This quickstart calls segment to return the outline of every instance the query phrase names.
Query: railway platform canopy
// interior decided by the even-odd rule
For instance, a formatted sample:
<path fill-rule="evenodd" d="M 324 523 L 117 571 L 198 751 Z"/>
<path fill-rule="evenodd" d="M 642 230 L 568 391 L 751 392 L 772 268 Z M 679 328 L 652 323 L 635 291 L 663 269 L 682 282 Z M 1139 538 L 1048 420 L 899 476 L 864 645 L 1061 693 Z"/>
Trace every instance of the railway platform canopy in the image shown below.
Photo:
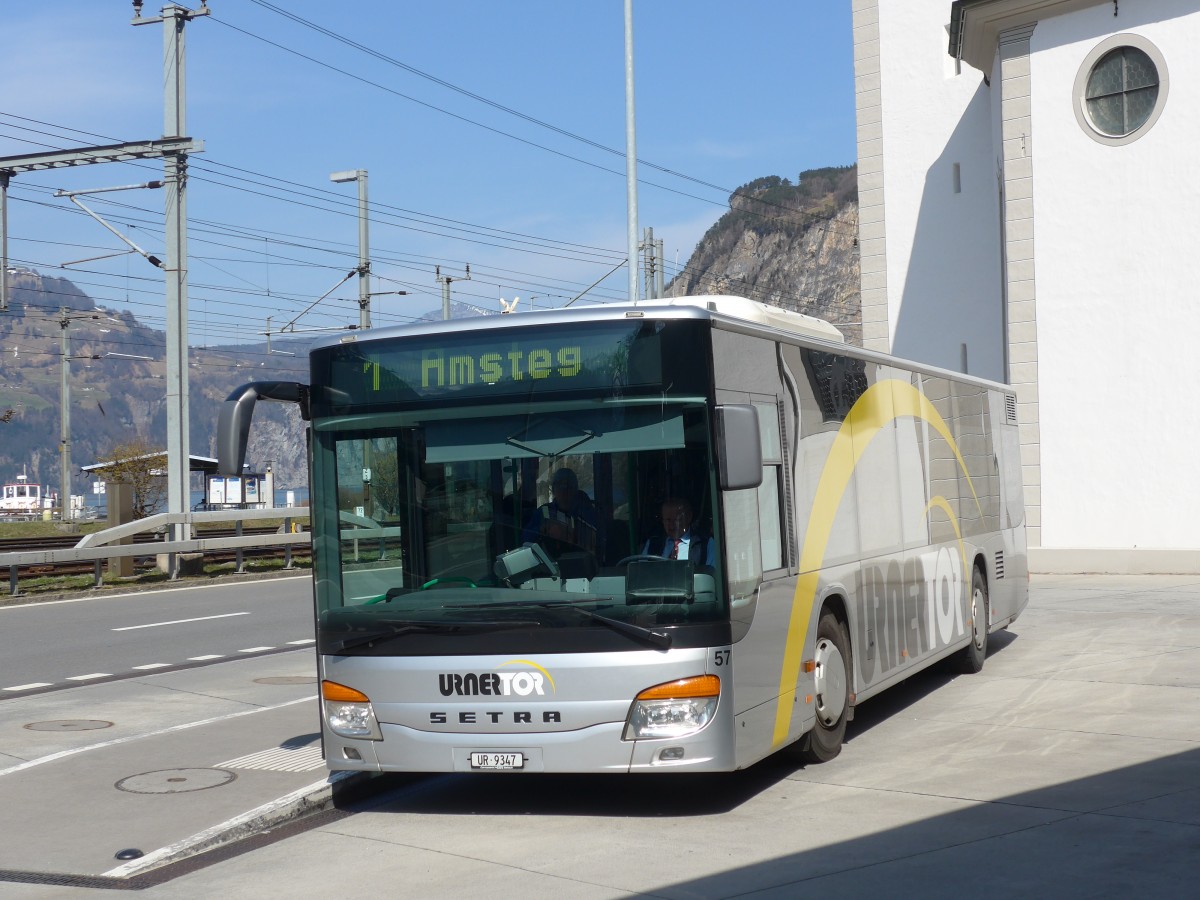
<path fill-rule="evenodd" d="M 140 462 L 144 460 L 150 462 L 150 474 L 166 477 L 167 451 L 163 451 L 139 455 L 119 462 L 126 463 Z M 216 474 L 218 459 L 194 455 L 189 455 L 189 472 L 198 472 L 206 476 Z M 111 469 L 115 463 L 112 459 L 80 467 L 80 471 L 89 477 L 103 477 L 106 471 Z"/>

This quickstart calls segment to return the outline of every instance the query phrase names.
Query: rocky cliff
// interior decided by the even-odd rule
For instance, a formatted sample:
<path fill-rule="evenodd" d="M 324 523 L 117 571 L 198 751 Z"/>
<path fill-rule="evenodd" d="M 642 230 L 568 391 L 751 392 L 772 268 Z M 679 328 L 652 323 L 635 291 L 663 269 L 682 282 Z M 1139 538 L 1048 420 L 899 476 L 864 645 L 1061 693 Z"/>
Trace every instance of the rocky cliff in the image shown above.
<path fill-rule="evenodd" d="M 857 177 L 856 166 L 805 171 L 794 185 L 786 178 L 768 177 L 748 183 L 730 196 L 730 210 L 705 234 L 684 269 L 664 291 L 669 296 L 722 293 L 739 295 L 822 318 L 838 326 L 849 344 L 862 345 L 859 284 Z"/>

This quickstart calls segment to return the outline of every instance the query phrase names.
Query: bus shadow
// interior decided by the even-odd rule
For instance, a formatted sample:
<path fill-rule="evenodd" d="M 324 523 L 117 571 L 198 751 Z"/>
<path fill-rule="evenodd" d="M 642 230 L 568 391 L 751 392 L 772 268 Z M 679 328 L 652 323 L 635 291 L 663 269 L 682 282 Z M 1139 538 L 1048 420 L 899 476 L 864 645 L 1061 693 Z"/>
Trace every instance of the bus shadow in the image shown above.
<path fill-rule="evenodd" d="M 777 754 L 745 770 L 731 773 L 704 774 L 584 775 L 543 774 L 533 777 L 510 774 L 449 774 L 424 777 L 384 775 L 374 780 L 370 793 L 338 805 L 348 812 L 378 812 L 403 814 L 615 817 L 670 818 L 717 815 L 733 810 L 803 768 L 784 754 Z"/>

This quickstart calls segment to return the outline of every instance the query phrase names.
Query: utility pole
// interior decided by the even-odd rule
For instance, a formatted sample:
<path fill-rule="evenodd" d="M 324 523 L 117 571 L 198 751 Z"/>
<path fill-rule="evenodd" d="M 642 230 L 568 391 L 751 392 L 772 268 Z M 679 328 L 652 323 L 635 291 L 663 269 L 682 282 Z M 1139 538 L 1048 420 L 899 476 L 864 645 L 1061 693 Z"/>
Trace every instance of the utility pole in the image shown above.
<path fill-rule="evenodd" d="M 9 305 L 8 292 L 7 201 L 8 188 L 11 174 L 8 170 L 0 171 L 0 311 L 6 311 Z"/>
<path fill-rule="evenodd" d="M 164 154 L 166 281 L 166 364 L 168 513 L 183 514 L 190 509 L 189 391 L 187 362 L 188 340 L 187 246 L 186 184 L 187 173 L 187 150 Z M 147 19 L 141 16 L 142 0 L 133 0 L 135 26 L 163 22 L 164 139 L 186 136 L 186 78 L 184 26 L 194 18 L 211 14 L 203 0 L 201 9 L 193 11 L 171 4 L 163 7 L 161 16 Z M 190 529 L 185 522 L 171 525 L 171 538 L 180 541 L 188 539 Z M 178 571 L 173 558 L 170 575 L 173 579 Z"/>
<path fill-rule="evenodd" d="M 60 425 L 61 521 L 66 523 L 71 521 L 71 481 L 70 422 L 69 389 L 70 365 L 68 330 L 70 322 L 66 307 L 60 307 L 60 318 L 61 389 L 60 393 L 61 405 Z"/>
<path fill-rule="evenodd" d="M 644 232 L 643 248 L 644 258 L 644 295 L 648 300 L 656 297 L 654 290 L 655 284 L 655 244 L 653 236 L 653 229 L 648 227 Z"/>
<path fill-rule="evenodd" d="M 186 138 L 183 110 L 184 86 L 184 60 L 183 27 L 190 19 L 211 14 L 203 0 L 201 10 L 189 11 L 174 5 L 165 6 L 162 17 L 142 18 L 143 0 L 133 0 L 134 25 L 164 22 L 164 135 L 162 139 L 4 157 L 0 158 L 0 205 L 5 205 L 8 183 L 13 175 L 42 170 L 110 162 L 157 158 L 164 159 L 166 195 L 165 203 L 166 223 L 166 309 L 167 325 L 168 511 L 184 513 L 189 505 L 190 458 L 188 445 L 187 370 L 186 216 L 185 191 L 187 153 L 203 151 L 203 142 Z M 0 247 L 6 247 L 7 231 L 6 210 L 0 210 Z M 173 538 L 186 538 L 188 529 L 182 525 L 173 529 Z"/>
<path fill-rule="evenodd" d="M 371 329 L 369 278 L 370 274 L 368 223 L 368 173 L 363 168 L 332 173 L 329 178 L 336 183 L 357 182 L 358 190 L 359 258 L 358 272 L 359 286 L 360 329 Z"/>
<path fill-rule="evenodd" d="M 465 276 L 457 278 L 447 275 L 442 275 L 440 269 L 440 265 L 435 268 L 435 275 L 436 279 L 442 286 L 442 317 L 445 322 L 451 319 L 450 300 L 450 286 L 453 281 L 458 280 L 471 280 L 470 267 L 468 263 L 465 268 Z"/>
<path fill-rule="evenodd" d="M 664 270 L 665 266 L 664 255 L 664 243 L 662 239 L 658 239 L 655 243 L 655 256 L 657 263 L 655 270 L 655 288 L 654 295 L 656 299 L 662 299 L 664 292 Z"/>
<path fill-rule="evenodd" d="M 637 172 L 634 83 L 633 25 L 632 0 L 625 0 L 624 7 L 626 112 L 626 127 L 627 209 L 628 292 L 630 301 L 636 303 L 639 298 L 639 291 L 637 267 L 638 243 Z"/>

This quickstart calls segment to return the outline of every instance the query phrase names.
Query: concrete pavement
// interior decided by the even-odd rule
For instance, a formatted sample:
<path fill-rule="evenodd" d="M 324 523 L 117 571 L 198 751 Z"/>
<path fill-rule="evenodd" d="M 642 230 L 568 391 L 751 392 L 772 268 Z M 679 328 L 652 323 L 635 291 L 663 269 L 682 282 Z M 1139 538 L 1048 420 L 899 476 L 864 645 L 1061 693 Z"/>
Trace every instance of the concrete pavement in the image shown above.
<path fill-rule="evenodd" d="M 328 802 L 329 780 L 320 755 L 314 651 L 310 649 L 6 700 L 0 707 L 0 877 L 19 872 L 77 876 L 126 877 Z M 123 862 L 115 857 L 121 850 L 141 850 L 141 856 Z"/>
<path fill-rule="evenodd" d="M 1200 578 L 1193 577 L 1035 576 L 1030 609 L 994 644 L 983 673 L 969 677 L 927 672 L 861 706 L 839 759 L 806 769 L 778 757 L 730 776 L 681 777 L 455 776 L 379 780 L 376 792 L 288 836 L 208 865 L 166 866 L 128 884 L 155 898 L 364 896 L 384 892 L 425 898 L 506 897 L 530 898 L 886 896 L 937 897 L 1191 897 L 1200 867 Z M 197 727 L 158 737 L 160 753 L 146 753 L 133 742 L 76 755 L 71 777 L 8 788 L 0 775 L 0 834 L 38 827 L 91 799 L 107 833 L 93 839 L 92 872 L 124 843 L 139 840 L 164 846 L 196 826 L 186 804 L 213 804 L 209 818 L 283 792 L 275 774 L 239 775 L 233 783 L 169 797 L 115 798 L 113 785 L 123 773 L 221 766 L 224 743 Z M 311 686 L 285 689 L 270 703 L 256 692 L 242 697 L 233 676 L 224 690 L 189 694 L 202 708 L 192 719 L 259 706 L 263 711 L 229 721 L 229 728 L 270 722 L 273 734 L 312 732 Z M 8 881 L 0 887 L 4 897 L 79 897 L 89 893 L 79 886 Z M 148 830 L 119 823 L 157 804 L 172 832 L 154 842 Z M 12 735 L 8 712 L 0 732 L 0 752 L 25 758 L 31 750 Z M 36 841 L 18 837 L 21 860 L 58 858 Z M 89 794 L 75 786 L 85 758 L 97 773 Z M 218 811 L 217 801 L 246 789 L 243 802 Z M 3 867 L 12 868 L 18 854 L 0 846 Z M 131 696 L 118 710 L 142 709 L 145 701 Z M 284 655 L 279 672 L 304 668 Z M 189 717 L 168 707 L 175 722 Z M 79 736 L 57 734 L 64 745 Z"/>

